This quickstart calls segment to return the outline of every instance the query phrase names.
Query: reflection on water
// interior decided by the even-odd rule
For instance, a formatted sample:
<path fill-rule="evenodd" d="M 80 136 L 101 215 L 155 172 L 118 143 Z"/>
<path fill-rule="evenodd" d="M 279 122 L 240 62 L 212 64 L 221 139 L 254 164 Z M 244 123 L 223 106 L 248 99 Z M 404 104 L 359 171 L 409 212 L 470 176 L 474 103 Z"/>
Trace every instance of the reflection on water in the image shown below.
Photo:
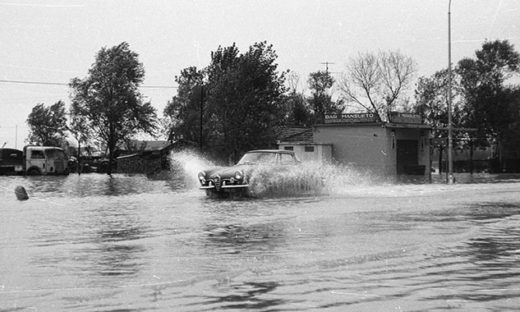
<path fill-rule="evenodd" d="M 268 252 L 275 249 L 276 246 L 281 244 L 284 240 L 283 234 L 284 234 L 283 224 L 279 223 L 280 224 L 260 224 L 241 226 L 243 225 L 234 225 L 232 224 L 223 226 L 215 225 L 209 225 L 205 230 L 207 234 L 208 246 L 223 250 L 227 250 L 232 253 L 251 252 Z"/>
<path fill-rule="evenodd" d="M 1 177 L 0 184 L 0 300 L 0 311 L 207 311 L 211 310 L 306 311 L 414 311 L 475 310 L 514 311 L 520 304 L 520 266 L 520 183 L 514 176 L 492 183 L 470 183 L 450 186 L 441 184 L 403 185 L 378 184 L 336 185 L 336 190 L 325 195 L 227 200 L 211 199 L 181 178 L 161 179 L 157 177 L 91 174 L 65 177 Z M 29 201 L 16 201 L 13 191 L 15 185 L 25 185 L 30 195 Z"/>
<path fill-rule="evenodd" d="M 249 283 L 225 285 L 227 287 L 220 287 L 220 291 L 225 293 L 220 296 L 208 296 L 208 304 L 216 304 L 223 309 L 252 310 L 256 310 L 278 306 L 286 302 L 284 300 L 275 298 L 269 299 L 265 298 L 263 295 L 267 294 L 275 290 L 280 284 L 276 282 L 247 282 Z"/>

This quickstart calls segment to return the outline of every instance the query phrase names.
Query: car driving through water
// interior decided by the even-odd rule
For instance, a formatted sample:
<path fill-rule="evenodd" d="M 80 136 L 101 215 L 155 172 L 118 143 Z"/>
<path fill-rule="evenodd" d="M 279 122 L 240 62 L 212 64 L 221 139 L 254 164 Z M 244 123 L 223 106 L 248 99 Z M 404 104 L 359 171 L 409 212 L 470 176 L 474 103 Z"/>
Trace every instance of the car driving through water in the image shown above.
<path fill-rule="evenodd" d="M 198 177 L 200 184 L 200 189 L 206 190 L 208 194 L 223 195 L 231 193 L 241 193 L 249 196 L 253 174 L 258 168 L 269 168 L 269 171 L 278 172 L 288 171 L 290 167 L 297 166 L 300 162 L 292 151 L 282 150 L 252 150 L 243 155 L 236 165 L 229 167 L 218 167 L 212 168 L 199 172 Z"/>

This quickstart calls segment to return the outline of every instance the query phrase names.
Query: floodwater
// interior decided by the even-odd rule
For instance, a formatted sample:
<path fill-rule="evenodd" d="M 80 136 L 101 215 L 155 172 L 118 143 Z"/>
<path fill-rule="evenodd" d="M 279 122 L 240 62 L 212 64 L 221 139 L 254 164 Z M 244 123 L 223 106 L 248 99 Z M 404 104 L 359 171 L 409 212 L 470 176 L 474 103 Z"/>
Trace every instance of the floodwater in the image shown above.
<path fill-rule="evenodd" d="M 0 177 L 0 311 L 353 311 L 517 311 L 520 303 L 520 177 L 480 175 L 472 180 L 461 177 L 456 185 L 434 184 L 402 184 L 374 183 L 355 174 L 345 179 L 332 179 L 337 184 L 323 193 L 226 200 L 209 198 L 191 182 L 172 177 L 153 179 L 142 176 L 84 174 L 65 177 Z M 17 201 L 14 192 L 15 185 L 23 185 L 31 196 L 28 201 Z"/>

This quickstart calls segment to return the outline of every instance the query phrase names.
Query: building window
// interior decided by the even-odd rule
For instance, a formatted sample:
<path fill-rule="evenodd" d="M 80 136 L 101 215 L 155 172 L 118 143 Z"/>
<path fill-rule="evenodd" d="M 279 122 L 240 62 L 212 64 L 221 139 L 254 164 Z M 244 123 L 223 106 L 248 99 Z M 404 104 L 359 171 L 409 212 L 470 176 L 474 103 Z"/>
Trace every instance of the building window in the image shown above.
<path fill-rule="evenodd" d="M 293 151 L 294 149 L 294 147 L 292 146 L 285 146 L 284 149 L 285 150 Z"/>
<path fill-rule="evenodd" d="M 305 146 L 305 147 L 304 151 L 307 152 L 314 152 L 314 146 Z"/>

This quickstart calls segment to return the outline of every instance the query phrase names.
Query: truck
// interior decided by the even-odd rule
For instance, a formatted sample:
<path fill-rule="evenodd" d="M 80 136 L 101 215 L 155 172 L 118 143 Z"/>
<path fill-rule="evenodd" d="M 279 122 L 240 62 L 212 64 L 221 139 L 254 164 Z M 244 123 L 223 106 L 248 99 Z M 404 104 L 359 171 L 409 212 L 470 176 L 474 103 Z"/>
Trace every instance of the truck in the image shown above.
<path fill-rule="evenodd" d="M 21 150 L 10 148 L 0 148 L 0 175 L 18 175 L 23 174 L 23 153 Z"/>
<path fill-rule="evenodd" d="M 64 150 L 58 147 L 40 146 L 28 145 L 23 148 L 23 160 L 22 162 L 23 172 L 28 175 L 69 175 L 68 158 Z"/>

